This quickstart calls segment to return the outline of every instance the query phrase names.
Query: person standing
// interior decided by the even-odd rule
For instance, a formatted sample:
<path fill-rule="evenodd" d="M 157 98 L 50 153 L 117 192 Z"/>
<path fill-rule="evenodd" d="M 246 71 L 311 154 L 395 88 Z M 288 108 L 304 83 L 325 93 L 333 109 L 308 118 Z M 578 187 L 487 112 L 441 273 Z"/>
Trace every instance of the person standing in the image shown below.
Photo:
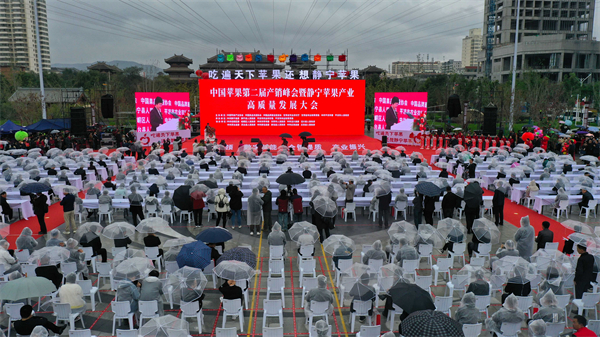
<path fill-rule="evenodd" d="M 230 200 L 230 205 L 232 216 L 231 215 L 232 228 L 235 228 L 236 221 L 238 224 L 238 229 L 241 229 L 241 220 L 242 202 L 243 192 L 241 192 L 238 186 L 235 186 L 229 194 Z"/>
<path fill-rule="evenodd" d="M 521 226 L 515 233 L 514 238 L 517 245 L 517 249 L 519 252 L 519 256 L 528 261 L 530 260 L 530 257 L 533 253 L 533 246 L 535 238 L 535 232 L 534 228 L 530 224 L 529 215 L 521 218 L 520 222 Z"/>
<path fill-rule="evenodd" d="M 269 232 L 271 231 L 272 223 L 271 212 L 272 214 L 272 194 L 265 185 L 262 188 L 262 197 L 263 205 L 262 203 L 263 221 L 263 230 Z"/>
<path fill-rule="evenodd" d="M 472 157 L 470 160 L 469 158 L 469 163 L 466 168 L 466 169 L 468 172 L 468 178 L 475 178 L 475 174 L 476 168 L 477 165 L 474 163 Z"/>
<path fill-rule="evenodd" d="M 390 211 L 390 204 L 392 200 L 391 195 L 391 191 L 386 194 L 378 193 L 378 191 L 374 191 L 378 194 L 377 198 L 379 202 L 378 209 L 379 227 L 381 228 L 385 223 L 385 228 L 389 228 L 389 224 L 388 220 Z"/>
<path fill-rule="evenodd" d="M 596 280 L 593 273 L 594 265 L 594 257 L 587 252 L 587 248 L 585 246 L 577 245 L 577 250 L 580 255 L 577 261 L 575 275 L 574 279 L 575 291 L 575 299 L 581 299 L 583 295 L 591 286 L 591 282 Z"/>
<path fill-rule="evenodd" d="M 137 191 L 135 185 L 130 187 L 131 193 L 128 197 L 130 204 L 130 211 L 133 218 L 133 225 L 137 227 L 138 221 L 138 215 L 140 220 L 144 220 L 144 214 L 143 210 L 142 203 L 144 199 Z"/>
<path fill-rule="evenodd" d="M 435 210 L 435 206 L 436 198 L 434 197 L 429 196 L 425 196 L 424 201 L 424 212 L 425 222 L 433 226 L 433 214 Z"/>
<path fill-rule="evenodd" d="M 221 188 L 217 191 L 217 195 L 215 198 L 215 208 L 217 215 L 216 226 L 218 227 L 219 223 L 222 218 L 223 221 L 223 228 L 227 227 L 226 226 L 227 218 L 227 214 L 229 211 L 229 199 L 226 195 L 225 189 Z"/>
<path fill-rule="evenodd" d="M 386 111 L 386 120 L 385 118 L 386 125 L 385 129 L 390 130 L 392 126 L 398 122 L 397 108 L 399 104 L 399 98 L 397 97 L 393 97 L 391 101 L 391 105 Z"/>
<path fill-rule="evenodd" d="M 163 124 L 164 122 L 164 118 L 161 112 L 161 107 L 162 109 L 163 102 L 162 98 L 157 96 L 155 99 L 155 104 L 154 108 L 150 111 L 150 120 L 151 130 L 149 131 L 157 131 L 157 127 Z M 167 152 L 166 149 L 165 152 Z"/>
<path fill-rule="evenodd" d="M 48 211 L 48 207 L 47 203 L 48 197 L 41 192 L 40 192 L 33 196 L 33 206 L 34 214 L 37 216 L 40 228 L 39 234 L 43 234 L 41 235 L 47 234 L 47 230 L 45 222 L 45 215 Z"/>
<path fill-rule="evenodd" d="M 288 201 L 289 201 L 286 190 L 282 190 L 281 192 L 280 190 L 280 195 L 276 200 L 276 204 L 278 207 L 278 221 L 281 226 L 282 226 L 282 229 L 285 233 L 288 229 Z"/>
<path fill-rule="evenodd" d="M 504 202 L 506 197 L 504 188 L 502 187 L 503 183 L 498 181 L 494 194 L 492 201 L 493 210 L 496 227 L 497 226 L 503 225 L 503 218 Z"/>
<path fill-rule="evenodd" d="M 252 189 L 252 195 L 248 199 L 248 214 L 247 218 L 248 224 L 250 228 L 250 235 L 253 235 L 255 231 L 259 236 L 259 229 L 261 224 L 262 208 L 264 202 L 260 197 L 258 193 L 259 192 L 257 188 Z"/>
<path fill-rule="evenodd" d="M 423 197 L 419 192 L 415 190 L 415 196 L 413 200 L 413 218 L 415 225 L 418 230 L 418 226 L 422 223 L 421 222 L 423 215 Z"/>
<path fill-rule="evenodd" d="M 461 199 L 457 196 L 457 195 L 453 193 L 451 187 L 447 185 L 446 189 L 446 193 L 443 198 L 442 201 L 442 205 L 443 217 L 446 218 L 452 218 L 454 214 L 454 210 L 458 205 L 459 207 Z"/>
<path fill-rule="evenodd" d="M 302 197 L 298 194 L 297 189 L 294 188 L 292 191 L 292 196 L 290 197 L 290 201 L 293 208 L 294 216 L 292 220 L 293 223 L 302 221 L 302 216 L 304 209 L 303 210 Z"/>
<path fill-rule="evenodd" d="M 202 219 L 203 209 L 205 205 L 203 198 L 207 195 L 202 191 L 198 189 L 198 190 L 193 191 L 190 195 L 190 196 L 192 200 L 192 207 L 194 216 L 195 226 L 197 227 L 201 227 L 202 225 Z"/>
<path fill-rule="evenodd" d="M 467 229 L 467 233 L 471 235 L 474 220 L 479 217 L 481 202 L 482 204 L 482 198 L 483 192 L 480 187 L 478 182 L 476 181 L 469 185 L 469 186 L 473 185 L 475 189 L 479 189 L 478 193 L 475 193 L 473 197 L 465 201 L 465 212 Z"/>
<path fill-rule="evenodd" d="M 345 198 L 346 205 L 348 203 L 352 203 L 353 201 L 354 196 L 356 188 L 356 185 L 355 185 L 353 180 L 350 180 L 342 186 L 346 189 Z"/>
<path fill-rule="evenodd" d="M 63 208 L 65 224 L 65 230 L 64 234 L 69 235 L 71 228 L 75 233 L 77 228 L 76 225 L 74 213 L 75 197 L 74 195 L 67 192 L 63 192 L 65 196 L 60 203 Z"/>
<path fill-rule="evenodd" d="M 549 231 L 550 224 L 548 221 L 544 221 L 542 224 L 543 229 L 539 232 L 537 238 L 536 236 L 535 240 L 537 243 L 537 249 L 544 249 L 546 245 L 546 243 L 552 243 L 553 241 L 553 233 L 550 229 Z"/>

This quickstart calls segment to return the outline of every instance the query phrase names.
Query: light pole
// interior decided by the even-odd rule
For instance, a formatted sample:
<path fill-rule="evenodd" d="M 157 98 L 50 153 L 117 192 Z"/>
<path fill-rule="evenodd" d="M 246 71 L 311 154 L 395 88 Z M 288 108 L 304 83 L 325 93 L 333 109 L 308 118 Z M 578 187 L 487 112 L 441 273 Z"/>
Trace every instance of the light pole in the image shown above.
<path fill-rule="evenodd" d="M 512 76 L 511 95 L 510 113 L 509 122 L 509 131 L 513 131 L 514 115 L 515 88 L 516 82 L 517 53 L 518 49 L 519 32 L 520 4 L 520 0 L 517 0 L 516 21 L 515 41 L 514 48 Z"/>

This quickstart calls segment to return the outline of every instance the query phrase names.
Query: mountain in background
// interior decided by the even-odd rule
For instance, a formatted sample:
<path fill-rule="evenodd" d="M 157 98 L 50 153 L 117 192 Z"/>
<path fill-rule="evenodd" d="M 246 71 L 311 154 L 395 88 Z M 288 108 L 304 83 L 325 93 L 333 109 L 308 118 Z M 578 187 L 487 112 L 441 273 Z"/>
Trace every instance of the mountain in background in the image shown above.
<path fill-rule="evenodd" d="M 163 72 L 163 69 L 152 65 L 146 65 L 131 61 L 124 61 L 114 60 L 116 61 L 105 62 L 109 65 L 118 66 L 121 70 L 130 67 L 141 67 L 146 74 L 147 78 L 152 78 L 156 77 L 159 72 Z M 63 63 L 53 63 L 51 67 L 62 68 L 72 68 L 83 71 L 87 71 L 87 67 L 94 63 L 77 63 L 73 64 Z"/>

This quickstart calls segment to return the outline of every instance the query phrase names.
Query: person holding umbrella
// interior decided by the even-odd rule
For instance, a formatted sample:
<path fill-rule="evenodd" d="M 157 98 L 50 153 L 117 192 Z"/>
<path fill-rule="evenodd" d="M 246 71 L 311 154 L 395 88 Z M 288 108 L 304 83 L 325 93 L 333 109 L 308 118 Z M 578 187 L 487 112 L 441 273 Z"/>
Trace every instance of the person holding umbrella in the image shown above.
<path fill-rule="evenodd" d="M 236 285 L 236 281 L 234 280 L 225 280 L 225 282 L 220 286 L 218 290 L 220 291 L 223 296 L 224 299 L 232 300 L 236 299 L 240 299 L 243 306 L 244 300 L 243 291 L 240 287 Z"/>
<path fill-rule="evenodd" d="M 458 323 L 462 325 L 467 324 L 477 324 L 481 315 L 480 311 L 475 307 L 476 299 L 475 294 L 471 292 L 467 292 L 461 300 L 461 304 L 457 310 L 454 318 Z"/>
<path fill-rule="evenodd" d="M 412 202 L 413 202 L 413 220 L 417 228 L 421 223 L 423 215 L 423 195 L 416 190 L 414 192 L 415 196 Z"/>
<path fill-rule="evenodd" d="M 482 202 L 483 191 L 480 186 L 478 181 L 476 180 L 465 187 L 464 194 L 465 207 L 465 211 L 467 230 L 467 234 L 472 234 L 472 229 L 474 221 L 479 215 L 480 211 L 480 207 Z"/>
<path fill-rule="evenodd" d="M 269 234 L 267 239 L 270 246 L 285 246 L 286 242 L 286 235 L 281 231 L 281 227 L 278 222 L 273 225 L 273 231 Z"/>
<path fill-rule="evenodd" d="M 368 312 L 369 317 L 373 314 L 373 303 L 376 296 L 376 292 L 373 286 L 369 285 L 370 281 L 370 277 L 368 273 L 365 273 L 360 276 L 360 280 L 353 285 L 349 292 L 349 294 L 352 298 L 350 309 L 350 313 L 354 312 L 353 304 L 355 300 L 360 301 L 371 301 L 371 307 Z M 359 323 L 364 323 L 365 319 L 365 316 L 359 316 Z"/>
<path fill-rule="evenodd" d="M 269 190 L 267 186 L 262 186 L 262 196 L 261 198 L 263 202 L 262 204 L 263 220 L 263 230 L 269 232 L 271 231 L 272 217 L 271 219 L 272 205 L 272 194 Z"/>

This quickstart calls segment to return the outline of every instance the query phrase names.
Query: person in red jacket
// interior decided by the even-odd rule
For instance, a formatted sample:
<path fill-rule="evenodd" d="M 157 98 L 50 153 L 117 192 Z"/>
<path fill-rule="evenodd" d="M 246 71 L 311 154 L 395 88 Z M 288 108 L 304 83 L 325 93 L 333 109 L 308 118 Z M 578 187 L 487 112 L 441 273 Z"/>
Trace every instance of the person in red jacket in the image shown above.
<path fill-rule="evenodd" d="M 302 203 L 302 198 L 298 193 L 295 187 L 292 191 L 292 195 L 290 198 L 290 200 L 292 204 L 294 213 L 294 217 L 292 223 L 298 222 L 302 221 L 303 208 Z"/>
<path fill-rule="evenodd" d="M 192 202 L 192 208 L 195 222 L 195 226 L 198 227 L 202 226 L 202 217 L 203 209 L 205 205 L 203 198 L 207 195 L 199 189 L 195 189 L 190 194 Z"/>
<path fill-rule="evenodd" d="M 584 317 L 580 315 L 575 315 L 573 319 L 573 327 L 576 331 L 573 335 L 573 336 L 580 337 L 597 337 L 597 334 L 593 331 L 586 327 L 587 323 L 587 319 Z"/>

